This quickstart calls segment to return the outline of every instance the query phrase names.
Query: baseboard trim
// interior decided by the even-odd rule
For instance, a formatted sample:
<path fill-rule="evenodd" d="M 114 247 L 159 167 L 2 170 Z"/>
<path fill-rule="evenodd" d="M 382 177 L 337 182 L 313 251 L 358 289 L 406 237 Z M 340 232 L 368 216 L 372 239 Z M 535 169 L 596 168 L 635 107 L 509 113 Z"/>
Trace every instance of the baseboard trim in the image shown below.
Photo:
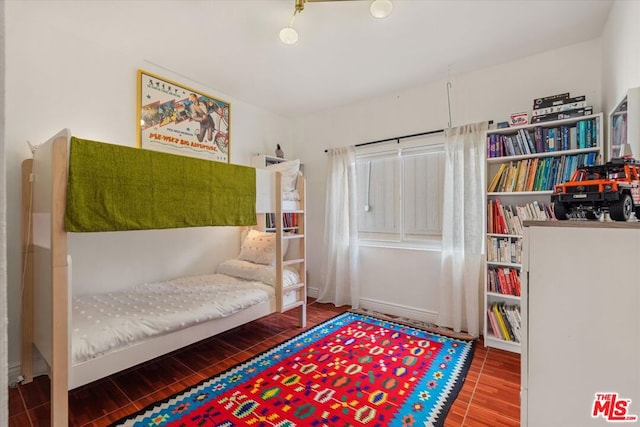
<path fill-rule="evenodd" d="M 20 363 L 18 363 L 8 367 L 8 384 L 10 385 L 18 383 L 18 379 L 22 374 L 22 367 Z"/>
<path fill-rule="evenodd" d="M 307 290 L 307 296 L 311 298 L 318 298 L 319 292 L 319 288 L 308 287 Z"/>
<path fill-rule="evenodd" d="M 42 375 L 48 375 L 49 371 L 48 366 L 45 361 L 40 354 L 36 351 L 34 351 L 33 358 L 33 378 Z M 19 378 L 23 376 L 23 372 L 21 363 L 16 363 L 8 367 L 8 374 L 9 380 L 8 384 L 16 384 L 20 382 Z"/>
<path fill-rule="evenodd" d="M 437 311 L 425 310 L 398 304 L 396 304 L 378 300 L 366 298 L 360 298 L 360 307 L 364 309 L 375 311 L 386 314 L 403 317 L 424 322 L 435 323 L 437 318 Z"/>

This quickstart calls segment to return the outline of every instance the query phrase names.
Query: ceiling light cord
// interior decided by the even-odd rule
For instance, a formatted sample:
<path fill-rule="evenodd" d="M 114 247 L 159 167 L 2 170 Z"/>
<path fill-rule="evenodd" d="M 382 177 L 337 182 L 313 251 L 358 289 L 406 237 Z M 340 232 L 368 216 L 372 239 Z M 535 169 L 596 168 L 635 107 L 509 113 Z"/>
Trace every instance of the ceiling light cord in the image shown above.
<path fill-rule="evenodd" d="M 293 24 L 293 23 L 298 12 L 297 8 L 293 13 L 288 25 L 288 27 L 292 28 Z"/>
<path fill-rule="evenodd" d="M 280 31 L 279 36 L 280 40 L 285 44 L 289 45 L 297 43 L 299 37 L 297 31 L 293 27 L 293 23 L 295 19 L 296 15 L 299 11 L 298 7 L 296 7 L 289 22 L 288 26 L 284 28 Z"/>

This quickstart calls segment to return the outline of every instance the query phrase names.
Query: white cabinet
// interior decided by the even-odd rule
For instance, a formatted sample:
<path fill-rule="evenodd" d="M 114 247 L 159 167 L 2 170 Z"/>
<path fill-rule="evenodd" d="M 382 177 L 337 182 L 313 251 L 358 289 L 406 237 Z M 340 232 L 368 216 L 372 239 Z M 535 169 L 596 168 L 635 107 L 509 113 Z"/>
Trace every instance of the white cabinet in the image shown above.
<path fill-rule="evenodd" d="M 550 198 L 554 185 L 566 181 L 579 165 L 600 163 L 602 159 L 603 113 L 568 119 L 487 131 L 487 148 L 486 171 L 487 184 L 486 199 L 486 247 L 487 257 L 484 274 L 484 345 L 520 353 L 522 311 L 521 306 L 522 283 L 521 276 L 522 225 L 523 220 L 545 220 L 553 217 Z"/>
<path fill-rule="evenodd" d="M 578 427 L 607 425 L 604 410 L 597 410 L 596 417 L 592 417 L 596 393 L 610 394 L 617 393 L 618 399 L 631 399 L 627 415 L 640 415 L 640 279 L 638 273 L 638 264 L 640 260 L 640 223 L 603 223 L 588 221 L 561 221 L 563 222 L 528 223 L 524 235 L 523 267 L 521 386 L 521 425 L 532 427 Z"/>

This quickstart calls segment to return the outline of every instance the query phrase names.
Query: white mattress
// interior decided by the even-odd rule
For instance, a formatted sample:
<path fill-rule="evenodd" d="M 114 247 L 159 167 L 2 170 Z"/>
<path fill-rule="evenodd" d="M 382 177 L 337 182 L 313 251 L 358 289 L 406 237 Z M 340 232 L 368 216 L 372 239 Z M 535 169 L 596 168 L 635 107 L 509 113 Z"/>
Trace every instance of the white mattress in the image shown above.
<path fill-rule="evenodd" d="M 76 364 L 99 356 L 114 349 L 148 337 L 188 327 L 200 322 L 228 316 L 236 312 L 274 297 L 273 287 L 259 282 L 242 280 L 222 274 L 207 275 L 182 278 L 171 281 L 140 285 L 128 291 L 79 296 L 73 298 L 72 309 L 72 363 Z"/>

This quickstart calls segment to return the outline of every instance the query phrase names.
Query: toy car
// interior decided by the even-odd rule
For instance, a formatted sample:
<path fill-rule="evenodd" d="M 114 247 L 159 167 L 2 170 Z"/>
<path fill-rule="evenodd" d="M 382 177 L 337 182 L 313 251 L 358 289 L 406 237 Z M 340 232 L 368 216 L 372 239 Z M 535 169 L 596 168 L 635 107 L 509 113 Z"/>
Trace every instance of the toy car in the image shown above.
<path fill-rule="evenodd" d="M 577 168 L 569 181 L 555 186 L 551 199 L 553 203 L 555 217 L 559 220 L 565 220 L 571 217 L 584 215 L 587 219 L 600 219 L 604 212 L 608 211 L 610 218 L 616 221 L 627 221 L 635 211 L 636 218 L 640 219 L 640 162 L 630 158 L 614 158 L 610 162 L 600 165 L 584 166 Z"/>

